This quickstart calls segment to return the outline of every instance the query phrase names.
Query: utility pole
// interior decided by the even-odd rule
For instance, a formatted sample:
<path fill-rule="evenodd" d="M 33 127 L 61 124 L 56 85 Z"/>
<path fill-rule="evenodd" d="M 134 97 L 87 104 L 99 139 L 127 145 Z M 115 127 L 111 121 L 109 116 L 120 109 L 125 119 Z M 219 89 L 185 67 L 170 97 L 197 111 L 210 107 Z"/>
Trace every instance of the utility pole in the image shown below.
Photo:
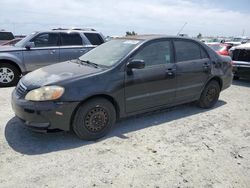
<path fill-rule="evenodd" d="M 243 37 L 245 34 L 245 29 L 243 29 L 242 34 Z"/>

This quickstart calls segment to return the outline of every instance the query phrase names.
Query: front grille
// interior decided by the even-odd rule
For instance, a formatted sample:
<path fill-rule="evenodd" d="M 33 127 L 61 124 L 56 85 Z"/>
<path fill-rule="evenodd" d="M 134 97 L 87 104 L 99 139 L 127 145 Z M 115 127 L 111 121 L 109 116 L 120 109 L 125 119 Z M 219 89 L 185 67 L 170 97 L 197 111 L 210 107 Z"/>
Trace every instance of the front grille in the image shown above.
<path fill-rule="evenodd" d="M 17 86 L 16 88 L 16 92 L 17 96 L 22 97 L 24 97 L 27 93 L 28 92 L 26 87 L 23 85 L 21 81 L 20 81 Z"/>

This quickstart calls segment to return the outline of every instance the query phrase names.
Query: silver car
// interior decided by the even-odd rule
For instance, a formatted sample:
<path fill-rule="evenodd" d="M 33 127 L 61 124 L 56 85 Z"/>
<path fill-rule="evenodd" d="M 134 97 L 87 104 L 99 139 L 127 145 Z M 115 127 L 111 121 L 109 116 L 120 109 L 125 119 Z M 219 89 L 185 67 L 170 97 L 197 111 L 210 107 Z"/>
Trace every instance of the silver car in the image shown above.
<path fill-rule="evenodd" d="M 69 60 L 76 59 L 85 53 L 97 46 L 105 42 L 103 35 L 93 29 L 54 29 L 50 31 L 41 32 L 37 32 L 33 33 L 20 41 L 13 46 L 0 47 L 0 87 L 11 86 L 16 85 L 19 79 L 22 75 L 26 73 L 45 66 Z"/>

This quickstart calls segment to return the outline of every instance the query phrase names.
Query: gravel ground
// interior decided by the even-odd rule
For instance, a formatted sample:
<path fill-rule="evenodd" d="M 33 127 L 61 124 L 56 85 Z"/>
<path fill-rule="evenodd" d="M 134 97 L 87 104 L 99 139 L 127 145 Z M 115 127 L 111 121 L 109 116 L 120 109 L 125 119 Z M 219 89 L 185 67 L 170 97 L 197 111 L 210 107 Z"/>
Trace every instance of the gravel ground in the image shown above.
<path fill-rule="evenodd" d="M 237 187 L 241 188 L 250 186 L 250 81 L 236 81 L 230 88 L 221 93 L 220 100 L 212 110 L 203 110 L 198 108 L 193 104 L 182 105 L 168 110 L 153 113 L 120 121 L 115 128 L 107 137 L 95 142 L 82 141 L 75 137 L 73 133 L 62 132 L 43 134 L 35 133 L 28 130 L 15 118 L 10 106 L 10 95 L 13 88 L 0 88 L 0 187 L 132 187 Z"/>

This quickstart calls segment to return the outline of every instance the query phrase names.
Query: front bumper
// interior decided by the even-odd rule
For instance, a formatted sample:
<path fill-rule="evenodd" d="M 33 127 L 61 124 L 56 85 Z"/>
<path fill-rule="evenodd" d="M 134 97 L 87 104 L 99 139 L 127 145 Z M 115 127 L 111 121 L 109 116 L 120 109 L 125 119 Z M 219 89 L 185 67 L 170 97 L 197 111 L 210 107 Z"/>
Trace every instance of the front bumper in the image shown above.
<path fill-rule="evenodd" d="M 12 108 L 16 116 L 23 121 L 26 126 L 33 129 L 40 131 L 45 130 L 55 129 L 66 130 L 64 131 L 70 130 L 71 117 L 72 117 L 74 111 L 79 103 L 80 102 L 56 102 L 50 101 L 40 102 L 36 102 L 28 101 L 22 98 L 20 98 L 16 95 L 16 91 L 15 89 L 12 93 Z"/>

